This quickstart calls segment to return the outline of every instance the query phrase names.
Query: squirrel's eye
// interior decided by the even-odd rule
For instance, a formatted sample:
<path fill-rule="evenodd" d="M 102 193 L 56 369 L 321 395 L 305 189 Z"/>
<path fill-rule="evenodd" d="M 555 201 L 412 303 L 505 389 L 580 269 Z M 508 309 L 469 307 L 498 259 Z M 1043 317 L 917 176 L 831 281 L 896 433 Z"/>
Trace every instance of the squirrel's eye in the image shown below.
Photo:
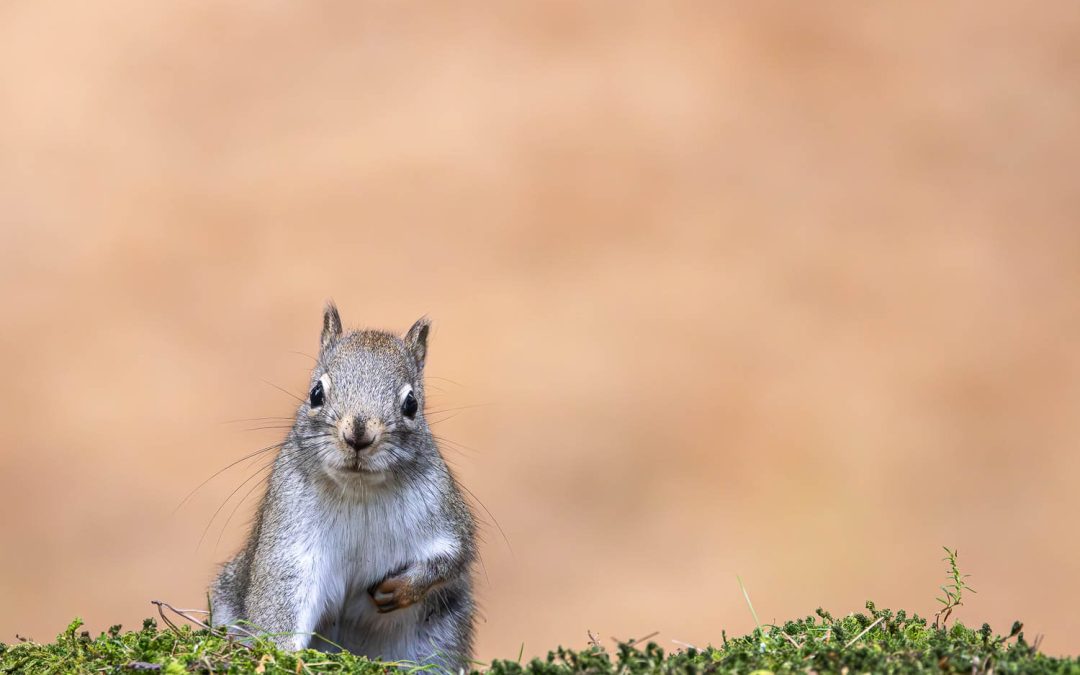
<path fill-rule="evenodd" d="M 409 391 L 402 403 L 402 414 L 406 417 L 412 419 L 418 411 L 418 403 L 412 391 Z"/>
<path fill-rule="evenodd" d="M 324 390 L 322 382 L 320 381 L 315 384 L 310 393 L 309 400 L 312 408 L 320 407 L 324 401 Z"/>

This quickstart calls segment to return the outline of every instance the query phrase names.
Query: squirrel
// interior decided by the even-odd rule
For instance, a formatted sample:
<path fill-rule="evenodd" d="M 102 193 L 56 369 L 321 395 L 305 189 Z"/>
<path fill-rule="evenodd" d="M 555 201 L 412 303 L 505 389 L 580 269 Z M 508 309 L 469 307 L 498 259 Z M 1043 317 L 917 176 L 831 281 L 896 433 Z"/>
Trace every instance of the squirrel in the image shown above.
<path fill-rule="evenodd" d="M 210 590 L 211 624 L 247 632 L 243 625 L 268 633 L 285 649 L 345 650 L 372 658 L 430 664 L 455 672 L 470 669 L 475 613 L 472 570 L 477 554 L 475 517 L 439 451 L 425 418 L 423 373 L 430 323 L 426 317 L 417 321 L 402 339 L 388 332 L 369 330 L 343 332 L 337 307 L 331 302 L 325 306 L 318 359 L 312 372 L 308 398 L 299 405 L 294 424 L 276 458 L 245 546 L 222 567 Z"/>

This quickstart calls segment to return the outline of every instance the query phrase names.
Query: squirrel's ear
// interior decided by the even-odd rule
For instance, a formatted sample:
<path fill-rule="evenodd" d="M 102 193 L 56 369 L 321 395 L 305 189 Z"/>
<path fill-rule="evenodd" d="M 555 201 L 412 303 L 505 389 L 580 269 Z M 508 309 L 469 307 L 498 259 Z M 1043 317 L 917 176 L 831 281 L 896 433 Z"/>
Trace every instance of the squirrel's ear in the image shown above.
<path fill-rule="evenodd" d="M 416 321 L 406 334 L 404 340 L 406 346 L 416 362 L 418 370 L 422 370 L 425 362 L 427 347 L 427 343 L 430 327 L 430 320 L 425 316 Z"/>
<path fill-rule="evenodd" d="M 323 349 L 342 334 L 342 326 L 340 317 L 337 308 L 331 300 L 325 306 L 323 319 L 323 325 L 320 342 Z"/>

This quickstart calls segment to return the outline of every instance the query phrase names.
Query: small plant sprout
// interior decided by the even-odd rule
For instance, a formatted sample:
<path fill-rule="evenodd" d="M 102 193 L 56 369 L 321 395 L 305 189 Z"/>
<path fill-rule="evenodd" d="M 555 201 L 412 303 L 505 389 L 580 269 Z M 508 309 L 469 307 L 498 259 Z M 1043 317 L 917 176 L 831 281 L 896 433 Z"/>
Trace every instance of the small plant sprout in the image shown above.
<path fill-rule="evenodd" d="M 749 596 L 748 592 L 740 577 L 737 575 L 737 580 L 751 614 L 755 622 L 758 635 L 762 637 L 760 644 L 760 650 L 763 654 L 766 649 L 766 644 L 763 638 L 768 633 L 768 629 L 763 629 L 757 615 Z"/>
<path fill-rule="evenodd" d="M 949 617 L 955 608 L 962 605 L 962 597 L 964 590 L 973 593 L 977 592 L 965 583 L 965 579 L 971 575 L 960 573 L 957 558 L 957 550 L 951 550 L 947 547 L 943 547 L 947 555 L 942 560 L 948 562 L 949 566 L 947 573 L 948 579 L 952 582 L 941 586 L 944 597 L 938 597 L 937 601 L 944 606 L 935 614 L 934 627 L 944 628 Z"/>

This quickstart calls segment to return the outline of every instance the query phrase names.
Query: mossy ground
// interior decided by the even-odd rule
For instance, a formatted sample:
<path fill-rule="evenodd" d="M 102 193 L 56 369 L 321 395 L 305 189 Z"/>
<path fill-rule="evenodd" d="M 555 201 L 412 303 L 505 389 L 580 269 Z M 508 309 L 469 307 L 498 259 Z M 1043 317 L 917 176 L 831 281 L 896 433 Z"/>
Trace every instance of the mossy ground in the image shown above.
<path fill-rule="evenodd" d="M 976 631 L 957 623 L 938 629 L 919 616 L 879 609 L 867 602 L 867 611 L 836 618 L 824 611 L 780 625 L 763 626 L 742 637 L 728 638 L 722 631 L 718 645 L 701 649 L 687 648 L 668 653 L 655 643 L 626 642 L 610 650 L 596 644 L 580 651 L 557 649 L 545 658 L 530 661 L 500 660 L 476 667 L 494 675 L 558 675 L 578 672 L 593 675 L 632 675 L 640 673 L 897 673 L 937 672 L 960 673 L 1080 673 L 1080 659 L 1048 657 L 1026 640 L 1018 622 L 1008 634 L 996 635 L 986 624 Z M 327 654 L 314 651 L 284 652 L 263 640 L 242 644 L 206 630 L 184 626 L 161 631 L 153 620 L 147 620 L 141 630 L 122 632 L 118 625 L 94 639 L 75 621 L 51 644 L 28 642 L 0 646 L 0 672 L 7 673 L 271 673 L 346 673 L 369 674 L 418 670 L 405 664 L 383 664 L 345 653 Z"/>

